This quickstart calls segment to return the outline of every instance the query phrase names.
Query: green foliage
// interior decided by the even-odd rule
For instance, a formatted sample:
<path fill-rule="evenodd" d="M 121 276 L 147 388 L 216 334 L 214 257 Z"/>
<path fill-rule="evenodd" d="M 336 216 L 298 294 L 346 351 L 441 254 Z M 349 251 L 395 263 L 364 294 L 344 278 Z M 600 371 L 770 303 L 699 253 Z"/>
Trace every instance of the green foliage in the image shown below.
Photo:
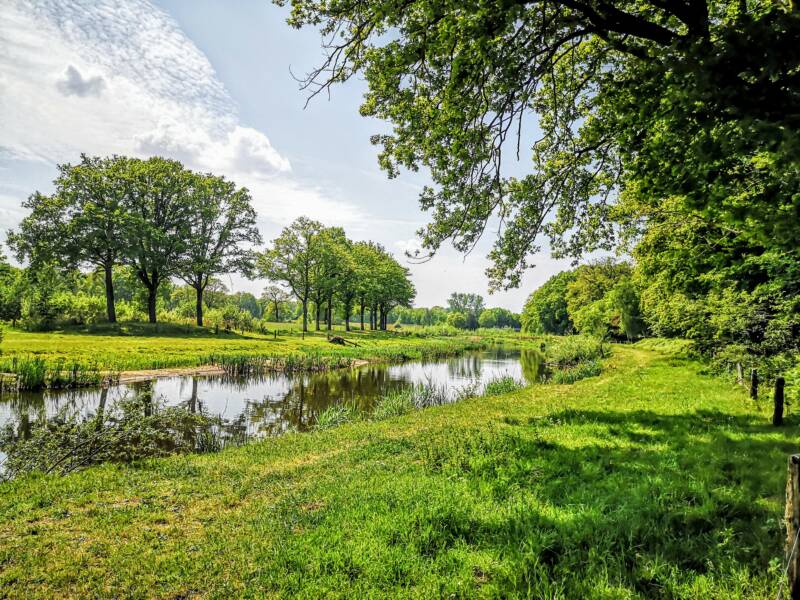
<path fill-rule="evenodd" d="M 146 393 L 100 409 L 94 417 L 85 418 L 68 412 L 66 408 L 53 417 L 33 422 L 25 437 L 17 436 L 9 425 L 0 436 L 0 450 L 6 454 L 2 476 L 9 479 L 33 473 L 50 473 L 63 475 L 95 465 L 110 462 L 128 463 L 145 458 L 197 451 L 201 449 L 196 445 L 198 430 L 211 428 L 213 422 L 205 416 L 187 412 L 185 408 L 167 407 Z"/>
<path fill-rule="evenodd" d="M 361 415 L 356 406 L 345 403 L 343 404 L 334 404 L 319 413 L 316 418 L 314 428 L 319 431 L 330 429 L 359 420 Z"/>
<path fill-rule="evenodd" d="M 566 297 L 568 285 L 574 281 L 576 276 L 574 271 L 563 271 L 551 277 L 528 297 L 521 317 L 523 330 L 530 333 L 544 333 L 558 335 L 564 335 L 572 332 L 574 326 L 568 314 Z"/>
<path fill-rule="evenodd" d="M 477 322 L 480 328 L 513 328 L 515 329 L 520 327 L 520 320 L 519 316 L 504 308 L 487 308 L 481 312 Z"/>
<path fill-rule="evenodd" d="M 391 391 L 380 398 L 370 414 L 370 419 L 378 421 L 383 420 L 404 415 L 414 410 L 415 406 L 412 389 L 405 388 L 399 390 Z"/>
<path fill-rule="evenodd" d="M 549 339 L 543 343 L 543 349 L 548 363 L 561 367 L 568 367 L 602 358 L 608 353 L 606 345 L 599 338 L 592 336 L 580 336 L 576 335 Z"/>
<path fill-rule="evenodd" d="M 448 314 L 447 319 L 447 325 L 456 329 L 468 329 L 468 321 L 467 317 L 464 313 L 453 311 Z"/>
<path fill-rule="evenodd" d="M 556 384 L 571 384 L 588 377 L 594 377 L 600 375 L 602 371 L 602 364 L 597 360 L 588 360 L 590 361 L 580 362 L 577 366 L 554 370 L 547 379 L 548 382 Z"/>
<path fill-rule="evenodd" d="M 478 320 L 480 315 L 484 308 L 484 301 L 482 296 L 472 293 L 463 293 L 453 292 L 448 300 L 448 308 L 451 313 L 459 313 L 464 316 L 465 321 L 465 325 L 460 328 L 475 329 L 478 327 Z"/>

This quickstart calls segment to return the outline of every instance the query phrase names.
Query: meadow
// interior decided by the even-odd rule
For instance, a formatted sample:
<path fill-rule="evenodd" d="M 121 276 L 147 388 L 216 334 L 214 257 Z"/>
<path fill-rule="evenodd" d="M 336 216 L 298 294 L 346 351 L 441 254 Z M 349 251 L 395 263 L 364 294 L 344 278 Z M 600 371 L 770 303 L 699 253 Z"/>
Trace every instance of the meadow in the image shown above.
<path fill-rule="evenodd" d="M 381 420 L 362 420 L 306 434 L 293 434 L 209 455 L 183 455 L 126 465 L 108 464 L 63 477 L 31 475 L 0 485 L 0 589 L 7 598 L 96 597 L 310 597 L 703 598 L 774 598 L 780 577 L 786 455 L 796 450 L 797 421 L 792 415 L 783 429 L 770 426 L 768 402 L 749 401 L 744 390 L 706 373 L 704 366 L 686 357 L 642 346 L 616 346 L 600 374 L 573 383 L 530 386 L 499 385 L 493 395 L 411 412 L 386 408 Z"/>
<path fill-rule="evenodd" d="M 102 371 L 128 371 L 200 366 L 234 362 L 246 359 L 280 359 L 283 363 L 287 357 L 316 357 L 333 360 L 339 366 L 339 359 L 397 361 L 450 355 L 483 347 L 494 342 L 517 343 L 534 339 L 499 330 L 486 333 L 457 332 L 445 329 L 392 331 L 345 331 L 338 326 L 329 334 L 324 331 L 302 334 L 295 324 L 273 324 L 264 332 L 238 332 L 195 327 L 191 325 L 129 323 L 124 325 L 74 328 L 45 332 L 31 332 L 18 329 L 7 329 L 1 346 L 0 371 L 13 371 L 12 362 L 35 358 L 49 365 L 79 365 L 85 369 L 98 369 Z M 328 342 L 328 335 L 343 336 L 355 345 L 338 346 Z"/>

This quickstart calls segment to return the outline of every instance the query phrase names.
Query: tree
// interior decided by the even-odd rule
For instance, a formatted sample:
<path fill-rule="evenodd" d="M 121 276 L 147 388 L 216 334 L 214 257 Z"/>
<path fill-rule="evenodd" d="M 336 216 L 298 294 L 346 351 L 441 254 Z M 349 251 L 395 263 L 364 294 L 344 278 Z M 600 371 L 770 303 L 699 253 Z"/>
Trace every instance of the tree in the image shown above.
<path fill-rule="evenodd" d="M 0 321 L 11 321 L 13 326 L 16 326 L 16 322 L 22 317 L 22 299 L 25 295 L 26 291 L 26 281 L 24 272 L 20 269 L 15 268 L 8 263 L 5 255 L 0 249 Z"/>
<path fill-rule="evenodd" d="M 58 166 L 59 174 L 54 182 L 55 192 L 51 197 L 35 192 L 22 206 L 32 212 L 20 223 L 19 232 L 9 232 L 9 245 L 15 250 L 19 260 L 55 260 L 65 267 L 88 265 L 102 270 L 104 274 L 107 319 L 112 323 L 116 322 L 113 269 L 119 262 L 124 249 L 122 230 L 125 210 L 124 201 L 127 192 L 126 175 L 130 160 L 124 157 L 99 158 L 81 155 L 81 162 L 75 165 L 65 164 Z"/>
<path fill-rule="evenodd" d="M 451 311 L 447 317 L 447 324 L 452 327 L 459 329 L 467 329 L 467 319 L 465 314 L 461 312 L 455 311 Z"/>
<path fill-rule="evenodd" d="M 289 300 L 289 296 L 285 290 L 279 286 L 275 285 L 270 285 L 265 288 L 262 294 L 262 300 L 266 302 L 265 313 L 268 307 L 271 303 L 275 322 L 280 322 L 280 306 Z"/>
<path fill-rule="evenodd" d="M 640 193 L 658 207 L 665 199 L 679 197 L 686 208 L 698 210 L 706 220 L 749 230 L 752 236 L 793 253 L 800 239 L 800 207 L 795 200 L 800 189 L 796 160 L 800 115 L 800 73 L 800 12 L 795 4 L 760 1 L 746 3 L 731 0 L 539 1 L 470 0 L 454 3 L 426 0 L 391 3 L 353 2 L 349 0 L 274 0 L 292 4 L 290 25 L 319 27 L 325 35 L 326 60 L 305 81 L 312 94 L 325 92 L 333 85 L 363 73 L 369 87 L 360 113 L 390 121 L 392 133 L 372 137 L 382 148 L 380 164 L 393 177 L 402 169 L 429 168 L 435 186 L 423 190 L 419 204 L 433 216 L 421 235 L 424 250 L 434 252 L 448 239 L 462 252 L 473 248 L 492 216 L 501 216 L 505 225 L 491 254 L 490 280 L 493 288 L 516 285 L 545 235 L 556 255 L 578 257 L 585 250 L 614 244 L 612 208 L 620 191 Z M 532 173 L 519 178 L 505 176 L 503 158 L 515 147 L 533 147 Z M 542 134 L 534 145 L 519 139 L 523 124 L 534 118 Z"/>
<path fill-rule="evenodd" d="M 193 174 L 192 179 L 191 213 L 187 231 L 188 239 L 176 274 L 196 290 L 196 318 L 198 327 L 203 325 L 203 294 L 212 276 L 223 273 L 238 272 L 248 274 L 253 268 L 256 254 L 246 245 L 261 244 L 261 237 L 256 225 L 256 214 L 251 204 L 251 198 L 246 188 L 236 189 L 235 184 L 217 176 Z"/>
<path fill-rule="evenodd" d="M 499 307 L 494 308 L 484 309 L 480 314 L 478 320 L 479 326 L 483 328 L 518 328 L 520 325 L 519 317 L 507 309 Z"/>
<path fill-rule="evenodd" d="M 137 277 L 148 291 L 147 305 L 149 322 L 157 323 L 156 301 L 160 284 L 181 272 L 188 247 L 193 241 L 192 221 L 196 214 L 194 208 L 197 189 L 200 183 L 197 177 L 185 169 L 180 162 L 157 157 L 146 160 L 130 159 L 126 176 L 125 215 L 122 237 L 126 250 L 122 257 L 124 262 L 133 268 Z"/>
<path fill-rule="evenodd" d="M 466 320 L 466 328 L 471 329 L 477 328 L 478 324 L 478 318 L 484 307 L 484 302 L 483 297 L 477 294 L 469 293 L 461 293 L 453 292 L 448 300 L 448 306 L 450 311 L 462 313 Z"/>
<path fill-rule="evenodd" d="M 301 216 L 289 226 L 283 229 L 281 233 L 272 243 L 272 247 L 259 256 L 257 264 L 260 274 L 269 281 L 284 283 L 292 292 L 302 305 L 303 331 L 308 332 L 308 306 L 313 284 L 313 272 L 317 267 L 318 255 L 317 251 L 318 237 L 323 229 L 323 224 Z"/>
<path fill-rule="evenodd" d="M 530 294 L 524 306 L 522 316 L 522 325 L 524 330 L 530 333 L 548 333 L 558 335 L 562 335 L 572 332 L 574 326 L 568 314 L 566 295 L 569 284 L 575 280 L 575 271 L 563 271 L 551 277 L 539 288 Z"/>

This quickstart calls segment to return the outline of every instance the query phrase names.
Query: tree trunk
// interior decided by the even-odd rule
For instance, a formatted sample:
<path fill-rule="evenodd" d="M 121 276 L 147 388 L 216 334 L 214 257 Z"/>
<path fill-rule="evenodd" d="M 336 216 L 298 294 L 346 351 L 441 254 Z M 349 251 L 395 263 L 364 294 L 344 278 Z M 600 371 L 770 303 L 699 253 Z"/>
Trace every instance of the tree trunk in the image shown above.
<path fill-rule="evenodd" d="M 365 327 L 364 325 L 365 307 L 365 303 L 362 301 L 360 304 L 360 329 L 363 331 Z"/>
<path fill-rule="evenodd" d="M 203 287 L 199 285 L 195 287 L 196 291 L 196 320 L 197 326 L 202 327 L 203 325 Z"/>
<path fill-rule="evenodd" d="M 278 302 L 276 299 L 274 302 L 274 309 L 275 319 L 276 323 L 279 322 L 279 307 Z"/>
<path fill-rule="evenodd" d="M 320 331 L 321 309 L 320 303 L 319 302 L 315 302 L 315 329 L 316 331 Z"/>
<path fill-rule="evenodd" d="M 149 322 L 154 324 L 157 323 L 156 301 L 157 301 L 157 286 L 153 286 L 148 288 L 148 312 Z"/>
<path fill-rule="evenodd" d="M 331 295 L 328 299 L 327 304 L 327 329 L 329 332 L 332 328 L 332 297 Z"/>
<path fill-rule="evenodd" d="M 105 292 L 106 300 L 107 316 L 109 323 L 116 323 L 117 321 L 116 317 L 113 278 L 112 264 L 107 262 L 104 266 L 105 282 Z"/>
<path fill-rule="evenodd" d="M 308 312 L 307 299 L 304 298 L 302 301 L 302 307 L 303 319 L 302 332 L 308 332 Z"/>

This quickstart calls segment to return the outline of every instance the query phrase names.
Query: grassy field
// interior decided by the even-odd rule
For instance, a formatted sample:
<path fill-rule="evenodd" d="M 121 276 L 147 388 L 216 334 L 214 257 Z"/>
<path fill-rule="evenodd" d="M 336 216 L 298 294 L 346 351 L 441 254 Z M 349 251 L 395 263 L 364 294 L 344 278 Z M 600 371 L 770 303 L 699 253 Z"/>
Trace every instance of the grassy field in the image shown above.
<path fill-rule="evenodd" d="M 782 555 L 782 517 L 786 456 L 796 450 L 797 420 L 778 430 L 769 424 L 767 405 L 749 402 L 744 391 L 702 373 L 699 365 L 649 349 L 618 346 L 602 374 L 570 385 L 542 385 L 375 422 L 362 422 L 309 434 L 294 434 L 213 455 L 177 456 L 132 466 L 106 465 L 62 478 L 30 477 L 0 485 L 0 598 L 92 597 L 177 598 L 345 597 L 696 598 L 775 599 Z"/>
<path fill-rule="evenodd" d="M 329 344 L 325 332 L 310 333 L 303 337 L 296 325 L 281 327 L 276 338 L 271 330 L 268 334 L 226 332 L 189 326 L 128 324 L 117 328 L 107 326 L 94 329 L 78 329 L 50 332 L 31 332 L 8 329 L 1 346 L 0 369 L 16 357 L 40 357 L 51 363 L 61 360 L 116 370 L 134 370 L 207 365 L 223 357 L 252 356 L 284 357 L 295 354 L 316 354 L 333 357 L 397 360 L 457 352 L 491 342 L 485 335 L 479 338 L 471 334 L 452 337 L 419 337 L 404 333 L 359 331 L 343 332 L 339 327 L 335 332 L 360 345 L 343 347 Z M 498 331 L 497 337 L 508 341 L 514 338 Z"/>

